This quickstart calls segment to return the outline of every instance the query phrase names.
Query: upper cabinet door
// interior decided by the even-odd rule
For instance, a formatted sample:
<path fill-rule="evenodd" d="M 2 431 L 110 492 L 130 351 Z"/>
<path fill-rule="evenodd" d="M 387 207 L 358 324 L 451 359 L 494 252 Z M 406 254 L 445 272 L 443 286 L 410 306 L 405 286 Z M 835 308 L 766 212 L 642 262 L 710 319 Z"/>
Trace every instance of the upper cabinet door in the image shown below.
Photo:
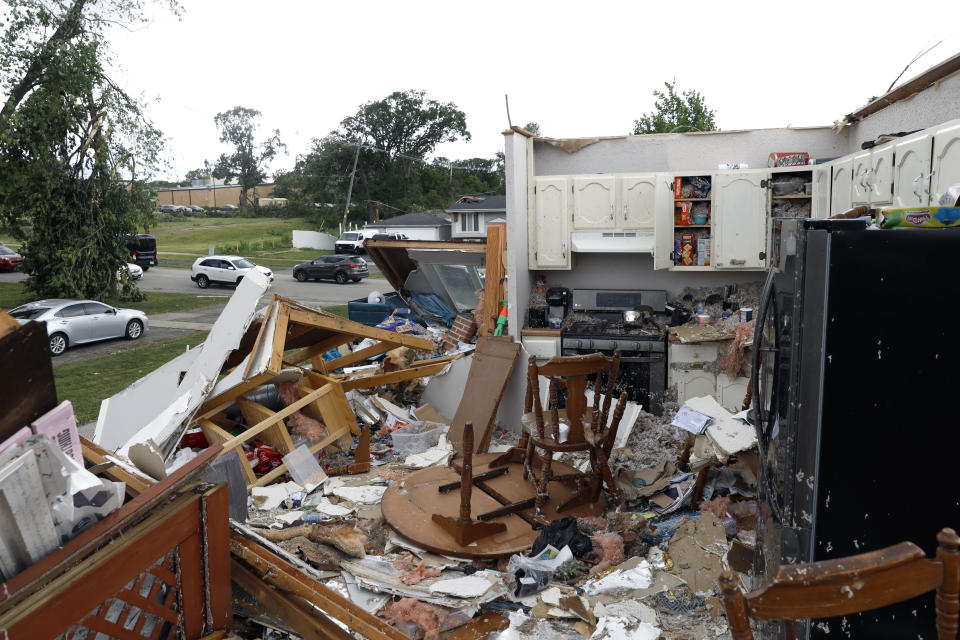
<path fill-rule="evenodd" d="M 564 269 L 570 267 L 569 236 L 569 209 L 568 205 L 569 181 L 565 178 L 545 178 L 535 178 L 535 235 L 533 249 L 533 260 L 532 269 Z"/>
<path fill-rule="evenodd" d="M 601 229 L 611 229 L 616 227 L 616 178 L 611 175 L 600 175 L 596 176 L 575 177 L 573 190 L 574 198 L 573 228 L 582 230 Z"/>
<path fill-rule="evenodd" d="M 768 205 L 768 191 L 762 183 L 771 176 L 768 172 L 737 171 L 720 173 L 713 177 L 713 229 L 711 253 L 714 266 L 719 269 L 760 269 L 766 266 L 766 224 Z"/>
<path fill-rule="evenodd" d="M 655 187 L 654 206 L 655 220 L 654 235 L 655 239 L 654 256 L 654 269 L 667 269 L 673 266 L 675 208 L 673 174 L 657 173 L 655 177 Z"/>
<path fill-rule="evenodd" d="M 865 180 L 868 187 L 870 202 L 872 204 L 886 205 L 892 202 L 893 168 L 895 143 L 891 142 L 872 149 L 870 164 L 871 168 L 869 177 Z"/>
<path fill-rule="evenodd" d="M 854 155 L 852 160 L 853 164 L 852 174 L 853 176 L 851 196 L 851 204 L 854 206 L 868 204 L 870 200 L 870 188 L 868 182 L 871 175 L 872 168 L 870 151 L 865 151 Z"/>
<path fill-rule="evenodd" d="M 939 205 L 941 196 L 952 186 L 960 183 L 960 121 L 954 121 L 934 131 L 933 140 L 933 157 L 932 164 L 933 176 L 929 196 L 931 205 Z"/>
<path fill-rule="evenodd" d="M 892 206 L 898 208 L 920 207 L 928 205 L 927 181 L 930 171 L 930 161 L 932 149 L 932 137 L 928 131 L 923 131 L 900 139 L 895 145 L 894 184 Z"/>
<path fill-rule="evenodd" d="M 654 229 L 654 214 L 656 186 L 654 173 L 644 175 L 626 175 L 621 177 L 619 191 L 620 201 L 619 205 L 620 209 L 618 222 L 621 229 Z"/>
<path fill-rule="evenodd" d="M 851 200 L 853 161 L 850 157 L 849 159 L 833 163 L 830 216 L 845 212 L 851 208 Z"/>
<path fill-rule="evenodd" d="M 832 175 L 832 164 L 814 165 L 812 179 L 813 185 L 811 217 L 816 218 L 824 218 L 829 217 Z"/>

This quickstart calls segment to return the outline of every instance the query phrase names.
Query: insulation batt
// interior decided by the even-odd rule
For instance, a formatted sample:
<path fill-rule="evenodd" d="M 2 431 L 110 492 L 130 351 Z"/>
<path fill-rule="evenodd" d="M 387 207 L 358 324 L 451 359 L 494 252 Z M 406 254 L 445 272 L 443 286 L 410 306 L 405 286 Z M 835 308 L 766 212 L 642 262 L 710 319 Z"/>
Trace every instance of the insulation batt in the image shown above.
<path fill-rule="evenodd" d="M 589 575 L 594 575 L 612 566 L 618 565 L 625 560 L 623 539 L 619 534 L 612 532 L 593 534 L 592 539 L 594 549 L 600 552 L 600 562 L 590 570 Z"/>
<path fill-rule="evenodd" d="M 328 435 L 328 431 L 324 424 L 298 411 L 291 414 L 288 418 L 288 422 L 290 427 L 294 433 L 303 437 L 310 441 L 315 441 L 324 438 Z"/>
<path fill-rule="evenodd" d="M 292 539 L 298 536 L 303 536 L 314 542 L 329 544 L 351 556 L 364 558 L 367 538 L 361 531 L 352 527 L 343 525 L 333 525 L 316 524 L 314 525 L 302 525 L 279 530 L 266 530 L 262 532 L 263 536 L 275 542 Z"/>
<path fill-rule="evenodd" d="M 392 624 L 403 630 L 399 625 L 404 622 L 410 622 L 417 626 L 422 633 L 423 640 L 437 640 L 441 627 L 451 611 L 443 607 L 422 602 L 414 598 L 404 598 L 396 602 L 388 603 L 381 611 L 379 615 L 387 620 Z"/>

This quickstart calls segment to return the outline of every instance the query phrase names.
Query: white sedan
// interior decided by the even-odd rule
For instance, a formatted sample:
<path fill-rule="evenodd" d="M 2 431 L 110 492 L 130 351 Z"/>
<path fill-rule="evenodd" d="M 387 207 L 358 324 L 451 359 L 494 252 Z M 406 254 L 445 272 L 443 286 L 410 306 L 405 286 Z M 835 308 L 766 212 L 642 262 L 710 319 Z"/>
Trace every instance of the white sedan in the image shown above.
<path fill-rule="evenodd" d="M 136 264 L 132 263 L 127 263 L 125 266 L 130 275 L 133 280 L 139 280 L 143 275 L 143 269 Z M 118 282 L 122 281 L 122 277 L 124 269 L 122 266 L 118 271 L 117 278 Z"/>
<path fill-rule="evenodd" d="M 94 300 L 58 299 L 49 299 L 24 304 L 9 312 L 22 325 L 32 321 L 46 321 L 50 350 L 53 356 L 61 355 L 69 346 L 102 340 L 123 337 L 132 340 L 140 338 L 148 329 L 148 321 L 145 312 L 133 309 L 118 309 Z"/>

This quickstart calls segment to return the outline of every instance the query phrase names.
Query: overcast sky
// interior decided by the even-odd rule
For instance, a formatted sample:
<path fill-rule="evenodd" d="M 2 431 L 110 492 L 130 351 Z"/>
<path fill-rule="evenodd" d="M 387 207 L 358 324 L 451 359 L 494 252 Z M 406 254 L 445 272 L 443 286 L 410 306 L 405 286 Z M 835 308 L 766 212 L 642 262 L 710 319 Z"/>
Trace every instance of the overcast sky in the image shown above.
<path fill-rule="evenodd" d="M 668 79 L 701 92 L 721 129 L 755 128 L 830 124 L 884 91 L 915 54 L 943 40 L 901 78 L 901 82 L 960 51 L 960 2 L 693 2 L 495 2 L 416 2 L 271 0 L 182 0 L 185 10 L 181 19 L 156 10 L 151 24 L 132 33 L 117 28 L 111 36 L 121 86 L 149 100 L 148 113 L 168 137 L 169 176 L 176 179 L 222 152 L 213 120 L 215 113 L 240 105 L 261 110 L 263 131 L 279 128 L 290 154 L 276 159 L 270 170 L 289 168 L 314 137 L 323 137 L 366 101 L 382 98 L 394 90 L 425 89 L 432 98 L 456 103 L 466 114 L 472 141 L 444 144 L 436 152 L 449 158 L 490 157 L 504 146 L 501 131 L 508 126 L 503 94 L 509 94 L 513 124 L 539 121 L 544 135 L 560 138 L 630 133 L 634 119 L 653 109 L 652 91 Z"/>

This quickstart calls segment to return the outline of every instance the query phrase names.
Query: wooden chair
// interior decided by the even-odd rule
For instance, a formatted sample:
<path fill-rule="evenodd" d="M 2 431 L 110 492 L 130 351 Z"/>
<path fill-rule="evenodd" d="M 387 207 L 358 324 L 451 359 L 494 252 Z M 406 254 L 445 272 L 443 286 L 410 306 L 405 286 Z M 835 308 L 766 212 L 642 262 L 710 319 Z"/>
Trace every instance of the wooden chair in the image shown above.
<path fill-rule="evenodd" d="M 550 482 L 560 482 L 577 485 L 577 491 L 571 498 L 554 508 L 558 513 L 585 504 L 597 502 L 605 482 L 614 501 L 619 502 L 619 493 L 613 480 L 608 460 L 626 404 L 626 392 L 620 394 L 610 425 L 607 425 L 620 359 L 619 350 L 611 359 L 599 353 L 582 356 L 556 357 L 539 366 L 532 355 L 528 365 L 528 383 L 525 401 L 524 425 L 519 445 L 489 464 L 492 468 L 512 461 L 523 464 L 524 479 L 532 480 L 537 488 L 535 503 L 536 515 L 540 516 L 548 496 L 547 487 Z M 554 452 L 589 451 L 590 472 L 555 474 L 551 465 Z M 545 414 L 539 392 L 541 375 L 549 380 L 549 411 Z M 593 407 L 588 406 L 585 393 L 590 375 L 595 375 Z M 559 410 L 559 395 L 562 384 L 567 388 L 566 408 Z M 561 443 L 559 426 L 562 421 L 570 425 L 566 441 Z M 605 394 L 602 381 L 603 373 L 607 378 Z"/>
<path fill-rule="evenodd" d="M 727 570 L 720 576 L 719 583 L 728 621 L 734 640 L 754 640 L 748 618 L 784 621 L 787 640 L 795 640 L 796 636 L 790 621 L 846 615 L 878 608 L 907 600 L 936 589 L 936 622 L 939 640 L 956 639 L 960 604 L 960 539 L 953 529 L 945 528 L 937 535 L 938 547 L 935 559 L 928 559 L 920 548 L 910 542 L 903 542 L 880 550 L 842 558 L 805 564 L 781 567 L 771 583 L 762 589 L 745 595 L 739 590 L 737 577 Z"/>

